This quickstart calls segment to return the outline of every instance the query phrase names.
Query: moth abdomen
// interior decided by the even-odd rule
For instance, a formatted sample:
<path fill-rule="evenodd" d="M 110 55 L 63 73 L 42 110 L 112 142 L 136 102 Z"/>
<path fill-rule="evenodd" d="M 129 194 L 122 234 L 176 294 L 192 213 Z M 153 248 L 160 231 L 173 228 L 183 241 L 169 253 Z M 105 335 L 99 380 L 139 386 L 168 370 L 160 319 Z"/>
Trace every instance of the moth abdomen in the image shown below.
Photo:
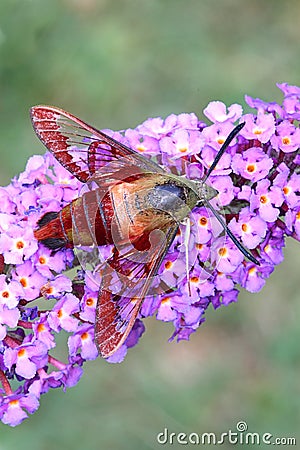
<path fill-rule="evenodd" d="M 39 229 L 34 231 L 34 236 L 37 240 L 41 242 L 47 247 L 53 250 L 57 250 L 66 247 L 72 247 L 72 240 L 70 240 L 68 235 L 66 232 L 66 228 L 71 226 L 70 209 L 70 205 L 68 205 L 59 212 L 49 212 L 44 215 L 38 222 Z"/>
<path fill-rule="evenodd" d="M 73 247 L 79 245 L 87 246 L 112 244 L 111 223 L 114 214 L 109 193 L 102 195 L 97 188 L 95 191 L 89 191 L 73 201 L 58 212 L 47 212 L 38 222 L 39 228 L 34 231 L 35 238 L 49 248 L 55 250 L 65 247 Z"/>
<path fill-rule="evenodd" d="M 39 219 L 37 223 L 39 227 L 40 228 L 41 228 L 46 225 L 51 221 L 57 218 L 59 213 L 60 212 L 47 212 Z"/>

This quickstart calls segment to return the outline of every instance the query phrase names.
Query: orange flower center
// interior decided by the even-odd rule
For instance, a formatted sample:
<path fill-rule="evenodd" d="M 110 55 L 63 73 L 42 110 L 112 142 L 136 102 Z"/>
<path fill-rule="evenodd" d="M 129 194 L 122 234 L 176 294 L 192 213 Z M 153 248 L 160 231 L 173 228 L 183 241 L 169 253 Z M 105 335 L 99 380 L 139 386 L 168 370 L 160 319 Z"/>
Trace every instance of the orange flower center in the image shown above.
<path fill-rule="evenodd" d="M 167 261 L 165 264 L 165 267 L 168 271 L 172 266 L 173 265 L 171 261 Z"/>
<path fill-rule="evenodd" d="M 22 278 L 21 277 L 20 282 L 23 287 L 27 287 L 28 283 L 27 284 L 27 279 L 26 278 Z"/>
<path fill-rule="evenodd" d="M 289 137 L 283 137 L 282 139 L 282 143 L 285 145 L 290 145 L 291 143 L 291 141 Z"/>
<path fill-rule="evenodd" d="M 248 228 L 247 224 L 245 223 L 243 223 L 241 229 L 242 227 L 242 231 L 244 232 L 247 232 Z"/>
<path fill-rule="evenodd" d="M 287 186 L 286 185 L 283 189 L 283 193 L 286 195 L 288 195 L 290 191 L 289 187 Z"/>
<path fill-rule="evenodd" d="M 222 257 L 224 257 L 227 253 L 227 249 L 224 247 L 223 247 L 218 250 L 218 254 Z"/>
<path fill-rule="evenodd" d="M 46 329 L 44 324 L 40 323 L 37 328 L 37 331 L 40 333 L 45 331 Z"/>
<path fill-rule="evenodd" d="M 21 249 L 24 248 L 24 242 L 23 241 L 20 241 L 16 242 L 16 245 L 17 249 Z"/>
<path fill-rule="evenodd" d="M 87 298 L 86 301 L 86 305 L 88 306 L 92 306 L 94 302 L 93 298 Z"/>
<path fill-rule="evenodd" d="M 10 401 L 9 400 L 9 405 L 13 407 L 18 406 L 19 402 L 19 400 L 15 399 Z"/>
<path fill-rule="evenodd" d="M 27 351 L 23 348 L 19 350 L 18 353 L 18 357 L 22 358 L 23 357 L 25 356 L 26 352 Z"/>
<path fill-rule="evenodd" d="M 263 194 L 260 198 L 260 202 L 263 204 L 266 204 L 268 200 L 266 196 L 264 195 Z"/>
<path fill-rule="evenodd" d="M 251 173 L 255 171 L 255 165 L 251 164 L 249 164 L 246 169 L 249 173 Z"/>
<path fill-rule="evenodd" d="M 206 226 L 208 222 L 207 218 L 205 217 L 201 217 L 199 220 L 199 224 L 202 226 Z"/>
<path fill-rule="evenodd" d="M 194 276 L 190 278 L 190 281 L 193 283 L 198 283 L 199 281 L 199 277 L 195 276 Z"/>

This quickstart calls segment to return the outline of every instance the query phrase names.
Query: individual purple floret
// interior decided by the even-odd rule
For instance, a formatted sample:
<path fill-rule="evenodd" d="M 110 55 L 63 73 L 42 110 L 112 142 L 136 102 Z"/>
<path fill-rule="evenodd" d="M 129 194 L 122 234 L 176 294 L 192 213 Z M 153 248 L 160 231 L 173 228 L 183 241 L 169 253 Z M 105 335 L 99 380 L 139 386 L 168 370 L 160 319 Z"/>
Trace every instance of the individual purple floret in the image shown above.
<path fill-rule="evenodd" d="M 204 110 L 204 114 L 213 124 L 209 125 L 199 120 L 195 114 L 172 114 L 165 119 L 151 118 L 136 127 L 120 133 L 107 130 L 108 134 L 143 155 L 163 165 L 167 171 L 198 180 L 204 177 L 237 120 L 245 125 L 226 151 L 206 182 L 219 192 L 210 203 L 219 211 L 231 232 L 251 253 L 260 265 L 247 260 L 231 239 L 222 232 L 222 227 L 209 208 L 202 205 L 194 209 L 190 216 L 190 230 L 187 223 L 182 224 L 143 303 L 137 319 L 126 341 L 107 361 L 113 363 L 122 362 L 128 349 L 136 345 L 145 330 L 143 317 L 156 316 L 157 320 L 173 323 L 174 331 L 170 339 L 187 340 L 205 320 L 205 313 L 208 307 L 218 308 L 236 301 L 241 287 L 253 293 L 260 290 L 277 265 L 283 261 L 283 249 L 287 235 L 300 242 L 300 88 L 283 83 L 278 85 L 284 96 L 282 105 L 246 96 L 247 105 L 256 110 L 253 114 L 243 114 L 242 105 L 234 104 L 228 107 L 220 101 L 211 102 Z M 0 239 L 0 417 L 3 423 L 16 426 L 39 408 L 40 395 L 52 388 L 74 386 L 81 378 L 84 361 L 95 359 L 98 355 L 94 340 L 94 323 L 101 272 L 98 267 L 95 275 L 89 264 L 78 265 L 82 254 L 68 247 L 53 251 L 37 242 L 33 235 L 38 221 L 45 213 L 58 211 L 80 195 L 83 185 L 48 153 L 43 156 L 34 156 L 29 159 L 25 170 L 7 186 L 1 188 Z M 60 333 L 68 333 L 68 357 L 64 362 L 52 356 Z M 100 255 L 105 261 L 112 253 L 112 247 L 101 247 Z"/>

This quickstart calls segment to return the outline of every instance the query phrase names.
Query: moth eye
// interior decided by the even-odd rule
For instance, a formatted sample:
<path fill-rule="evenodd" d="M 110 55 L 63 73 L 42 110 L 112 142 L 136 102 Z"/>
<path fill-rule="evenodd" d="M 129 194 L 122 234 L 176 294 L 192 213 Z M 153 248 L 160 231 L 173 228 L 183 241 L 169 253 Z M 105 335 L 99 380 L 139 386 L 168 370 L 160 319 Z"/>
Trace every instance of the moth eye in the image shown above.
<path fill-rule="evenodd" d="M 155 186 L 155 190 L 160 193 L 161 196 L 175 196 L 183 200 L 186 200 L 186 197 L 185 192 L 183 187 L 172 183 L 165 183 L 167 184 L 159 185 Z"/>
<path fill-rule="evenodd" d="M 182 207 L 186 202 L 186 195 L 183 187 L 172 183 L 167 183 L 163 184 L 157 185 L 151 191 L 148 195 L 148 199 L 151 206 L 155 208 L 170 212 L 174 212 Z"/>

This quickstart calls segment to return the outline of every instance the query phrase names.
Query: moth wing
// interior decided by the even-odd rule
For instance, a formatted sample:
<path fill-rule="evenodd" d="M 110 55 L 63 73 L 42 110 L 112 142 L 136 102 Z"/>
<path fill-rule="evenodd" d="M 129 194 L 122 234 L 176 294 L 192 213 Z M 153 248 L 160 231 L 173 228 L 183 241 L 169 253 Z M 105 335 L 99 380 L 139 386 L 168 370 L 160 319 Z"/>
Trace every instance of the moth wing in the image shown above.
<path fill-rule="evenodd" d="M 59 108 L 41 105 L 30 108 L 30 115 L 34 130 L 40 140 L 62 165 L 78 179 L 82 182 L 86 182 L 102 170 L 102 176 L 106 170 L 106 176 L 113 175 L 116 171 L 136 166 L 143 171 L 148 171 L 156 173 L 163 173 L 164 171 L 159 165 L 143 156 L 99 130 L 89 125 L 75 116 Z"/>
<path fill-rule="evenodd" d="M 100 287 L 96 311 L 95 334 L 95 341 L 100 353 L 102 357 L 107 358 L 116 352 L 126 340 L 134 324 L 143 301 L 147 295 L 163 259 L 167 252 L 176 234 L 179 225 L 173 220 L 169 225 L 165 233 L 161 230 L 155 230 L 150 237 L 151 242 L 151 246 L 149 250 L 145 252 L 140 252 L 128 247 L 125 244 L 123 251 L 118 251 L 108 260 L 107 264 L 102 272 L 102 282 Z"/>

